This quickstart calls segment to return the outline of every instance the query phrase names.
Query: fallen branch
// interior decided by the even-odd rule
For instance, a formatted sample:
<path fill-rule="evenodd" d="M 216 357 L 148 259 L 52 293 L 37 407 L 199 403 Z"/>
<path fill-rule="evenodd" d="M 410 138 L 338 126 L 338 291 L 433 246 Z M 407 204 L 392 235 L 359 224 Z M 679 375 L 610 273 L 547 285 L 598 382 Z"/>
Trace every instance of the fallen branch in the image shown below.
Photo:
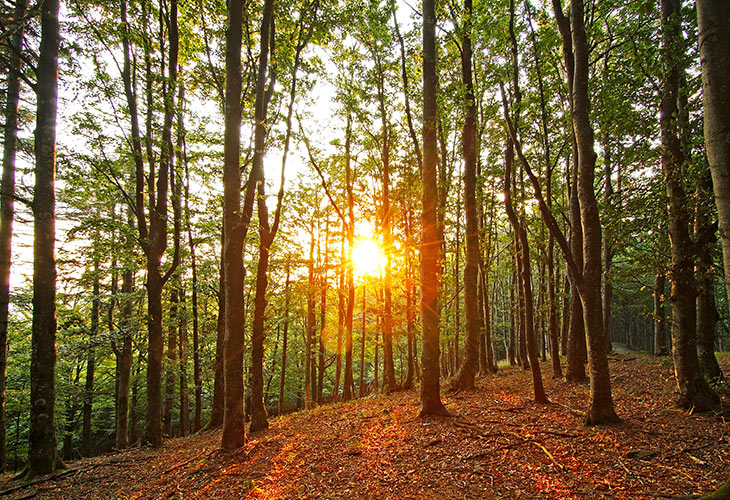
<path fill-rule="evenodd" d="M 82 469 L 69 469 L 49 476 L 45 476 L 14 487 L 9 488 L 0 492 L 0 496 L 4 496 L 16 491 L 24 489 L 33 485 L 38 484 L 49 481 L 75 473 L 80 472 Z M 33 496 L 34 496 L 38 493 L 36 492 Z"/>

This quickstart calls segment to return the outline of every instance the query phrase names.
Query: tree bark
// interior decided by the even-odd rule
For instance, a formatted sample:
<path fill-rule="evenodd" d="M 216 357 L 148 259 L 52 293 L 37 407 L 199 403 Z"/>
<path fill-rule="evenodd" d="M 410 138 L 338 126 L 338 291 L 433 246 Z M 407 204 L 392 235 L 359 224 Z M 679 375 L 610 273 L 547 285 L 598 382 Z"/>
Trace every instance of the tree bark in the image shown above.
<path fill-rule="evenodd" d="M 290 294 L 290 264 L 287 260 L 285 290 L 285 306 L 284 317 L 283 338 L 281 360 L 280 385 L 278 403 L 278 415 L 281 416 L 284 411 L 285 385 L 287 363 L 288 341 L 289 316 Z"/>
<path fill-rule="evenodd" d="M 26 479 L 52 472 L 60 464 L 57 456 L 55 414 L 56 319 L 55 211 L 56 129 L 57 99 L 58 94 L 59 4 L 58 0 L 46 0 L 41 7 L 41 39 L 38 64 L 36 69 L 37 81 L 36 89 L 37 103 L 35 141 L 35 185 L 33 205 L 34 221 L 34 234 L 32 348 L 30 374 L 31 389 L 30 396 L 29 464 Z"/>
<path fill-rule="evenodd" d="M 684 158 L 679 132 L 679 95 L 683 69 L 680 61 L 685 51 L 682 42 L 680 0 L 661 0 L 662 32 L 662 61 L 664 66 L 660 110 L 660 123 L 662 147 L 661 161 L 665 179 L 668 202 L 668 212 L 672 259 L 671 279 L 672 321 L 672 351 L 680 394 L 678 406 L 703 412 L 714 407 L 719 399 L 716 393 L 709 387 L 701 371 L 697 354 L 696 341 L 697 314 L 696 305 L 697 291 L 694 273 L 695 252 L 689 229 L 688 198 L 683 184 Z"/>
<path fill-rule="evenodd" d="M 666 343 L 666 317 L 664 301 L 665 301 L 665 273 L 661 271 L 656 274 L 653 294 L 654 306 L 653 320 L 654 324 L 654 354 L 658 356 L 663 356 L 667 354 L 668 349 Z"/>
<path fill-rule="evenodd" d="M 704 134 L 718 214 L 720 243 L 722 247 L 726 289 L 730 291 L 730 98 L 730 83 L 727 78 L 730 73 L 730 4 L 723 0 L 698 0 L 696 4 L 699 32 L 699 46 L 702 71 L 704 114 Z"/>
<path fill-rule="evenodd" d="M 464 105 L 466 111 L 462 134 L 462 140 L 464 159 L 464 199 L 466 226 L 466 261 L 464 271 L 464 290 L 466 329 L 465 353 L 464 362 L 451 385 L 452 390 L 474 389 L 474 379 L 479 367 L 479 343 L 480 331 L 478 291 L 479 263 L 480 259 L 479 238 L 479 230 L 476 195 L 477 171 L 476 142 L 477 138 L 476 127 L 477 112 L 473 86 L 471 32 L 472 0 L 464 0 L 465 19 L 463 28 L 464 34 L 462 42 L 461 61 L 462 82 L 465 88 Z M 457 307 L 456 314 L 460 314 Z"/>
<path fill-rule="evenodd" d="M 572 118 L 578 150 L 578 173 L 577 186 L 583 238 L 583 267 L 580 294 L 583 307 L 590 376 L 590 401 L 585 420 L 586 425 L 609 424 L 620 420 L 614 411 L 608 362 L 606 352 L 607 340 L 603 325 L 601 294 L 601 228 L 593 184 L 596 159 L 593 130 L 589 119 L 590 105 L 588 88 L 589 68 L 589 49 L 584 24 L 584 9 L 583 0 L 571 0 L 570 16 L 575 64 L 573 79 L 573 99 Z"/>
<path fill-rule="evenodd" d="M 437 78 L 436 67 L 435 0 L 423 0 L 423 159 L 422 182 L 422 219 L 421 270 L 422 282 L 421 307 L 423 347 L 422 352 L 422 379 L 420 395 L 420 416 L 435 415 L 449 415 L 440 398 L 439 339 L 441 275 L 441 243 L 438 233 L 438 186 L 436 173 L 438 160 L 436 131 L 437 127 Z"/>
<path fill-rule="evenodd" d="M 0 214 L 0 473 L 5 472 L 7 461 L 6 455 L 7 449 L 5 408 L 6 394 L 7 344 L 12 244 L 12 236 L 14 217 L 15 175 L 20 87 L 20 75 L 23 69 L 23 64 L 21 56 L 23 49 L 24 26 L 20 25 L 10 40 L 10 47 L 8 51 L 8 65 L 3 146 L 3 165 L 2 182 L 0 192 L 1 203 Z M 14 14 L 16 19 L 21 19 L 25 16 L 26 0 L 16 0 Z"/>
<path fill-rule="evenodd" d="M 353 398 L 353 331 L 353 320 L 355 296 L 353 252 L 354 246 L 354 223 L 355 225 L 353 185 L 351 161 L 352 112 L 348 106 L 345 136 L 345 175 L 348 206 L 349 223 L 347 227 L 347 240 L 348 244 L 347 257 L 347 287 L 348 291 L 347 302 L 347 308 L 345 318 L 345 361 L 343 387 L 343 400 L 347 401 Z"/>
<path fill-rule="evenodd" d="M 99 259 L 97 255 L 94 263 L 92 293 L 92 300 L 86 371 L 85 386 L 83 398 L 82 417 L 83 415 L 82 428 L 82 439 L 81 454 L 85 457 L 90 457 L 92 453 L 91 435 L 92 431 L 92 415 L 93 405 L 95 368 L 96 362 L 94 345 L 99 327 L 99 304 L 100 298 Z"/>

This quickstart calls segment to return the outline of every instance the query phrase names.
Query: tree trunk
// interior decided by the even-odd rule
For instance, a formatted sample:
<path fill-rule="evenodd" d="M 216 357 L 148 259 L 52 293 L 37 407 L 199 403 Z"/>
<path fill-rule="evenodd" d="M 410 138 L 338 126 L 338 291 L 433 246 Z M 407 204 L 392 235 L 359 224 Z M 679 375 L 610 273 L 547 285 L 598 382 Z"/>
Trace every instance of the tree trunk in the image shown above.
<path fill-rule="evenodd" d="M 422 378 L 420 396 L 420 416 L 435 415 L 449 415 L 440 399 L 439 340 L 441 273 L 441 242 L 438 232 L 438 188 L 436 171 L 438 162 L 436 128 L 437 130 L 437 82 L 436 61 L 437 57 L 435 27 L 436 22 L 434 0 L 423 0 L 423 154 L 422 189 L 422 215 L 421 272 L 422 279 L 421 310 L 423 343 L 422 354 Z"/>
<path fill-rule="evenodd" d="M 134 284 L 134 273 L 127 262 L 122 273 L 122 288 L 123 304 L 121 310 L 120 328 L 122 339 L 121 351 L 117 356 L 117 371 L 118 375 L 115 435 L 115 448 L 124 449 L 128 444 L 129 422 L 129 398 L 132 358 L 132 295 Z M 127 249 L 131 251 L 132 242 L 131 238 L 126 243 Z M 131 222 L 132 213 L 128 208 L 128 216 Z"/>
<path fill-rule="evenodd" d="M 333 401 L 339 400 L 339 390 L 341 378 L 342 366 L 342 346 L 345 318 L 345 254 L 346 226 L 343 222 L 343 232 L 341 241 L 340 256 L 340 263 L 338 275 L 338 317 L 336 347 L 336 364 L 334 385 L 332 395 Z"/>
<path fill-rule="evenodd" d="M 325 367 L 326 315 L 327 293 L 327 280 L 329 233 L 329 218 L 325 219 L 325 243 L 324 256 L 322 264 L 320 291 L 320 316 L 318 366 L 318 372 L 316 400 L 319 405 L 322 401 L 322 397 Z M 318 240 L 318 254 L 319 252 L 319 238 Z"/>
<path fill-rule="evenodd" d="M 20 75 L 23 68 L 21 56 L 23 49 L 24 25 L 20 24 L 10 40 L 10 46 L 8 53 L 7 80 L 3 153 L 2 183 L 0 190 L 1 205 L 0 214 L 0 473 L 5 472 L 7 461 L 7 447 L 5 410 L 6 392 L 7 348 L 8 323 L 13 224 L 14 220 L 15 168 L 17 146 L 18 112 L 20 89 Z M 21 19 L 25 16 L 26 0 L 16 0 L 14 14 L 16 19 Z"/>
<path fill-rule="evenodd" d="M 730 141 L 727 137 L 730 133 L 730 84 L 727 79 L 730 72 L 730 4 L 724 0 L 698 0 L 696 4 L 699 32 L 699 43 L 702 72 L 704 112 L 704 134 L 718 214 L 720 242 L 722 247 L 726 289 L 730 291 Z"/>
<path fill-rule="evenodd" d="M 281 416 L 284 411 L 285 385 L 287 362 L 288 339 L 289 317 L 290 291 L 290 264 L 287 260 L 285 291 L 285 309 L 284 316 L 283 339 L 281 361 L 280 383 L 278 403 L 278 415 Z"/>
<path fill-rule="evenodd" d="M 186 303 L 184 291 L 181 286 L 180 291 L 180 305 L 178 315 L 178 321 L 179 339 L 178 346 L 179 376 L 180 431 L 179 436 L 186 436 L 190 427 L 189 416 L 189 398 L 187 382 L 187 360 L 189 347 L 188 342 Z"/>
<path fill-rule="evenodd" d="M 347 258 L 347 286 L 348 292 L 345 325 L 346 332 L 345 341 L 345 361 L 343 387 L 343 400 L 347 401 L 353 398 L 353 348 L 353 320 L 355 295 L 353 253 L 354 245 L 354 223 L 355 225 L 353 185 L 351 161 L 352 111 L 348 108 L 345 138 L 345 171 L 348 206 L 349 222 L 347 226 L 347 239 L 348 243 Z"/>
<path fill-rule="evenodd" d="M 315 242 L 314 227 L 311 227 L 311 233 L 308 266 L 307 308 L 307 316 L 305 336 L 305 364 L 304 395 L 305 409 L 309 410 L 312 406 L 312 383 L 314 379 L 312 366 L 314 362 L 313 357 L 313 350 L 314 332 L 316 319 L 315 314 L 315 296 L 316 292 L 315 288 L 314 265 L 314 248 Z"/>
<path fill-rule="evenodd" d="M 508 140 L 505 156 L 504 195 L 505 209 L 516 237 L 519 242 L 519 248 L 521 255 L 517 255 L 524 298 L 524 332 L 527 355 L 533 379 L 534 395 L 535 402 L 542 404 L 549 402 L 544 390 L 537 350 L 534 327 L 534 317 L 530 262 L 530 255 L 526 231 L 522 221 L 520 221 L 513 207 L 511 188 L 512 166 L 514 154 L 512 140 Z"/>
<path fill-rule="evenodd" d="M 711 223 L 711 182 L 710 173 L 705 171 L 698 183 L 696 190 L 697 203 L 695 221 L 696 253 L 695 273 L 697 288 L 696 308 L 697 312 L 697 348 L 700 365 L 706 380 L 713 382 L 723 379 L 723 373 L 715 356 L 715 337 L 716 327 L 719 317 L 715 301 L 714 278 L 712 273 L 714 244 L 704 235 L 710 231 L 714 234 Z"/>
<path fill-rule="evenodd" d="M 367 310 L 366 293 L 366 285 L 363 284 L 362 313 L 361 349 L 360 362 L 359 392 L 359 395 L 362 399 L 366 394 L 366 389 L 364 376 L 365 374 L 365 351 L 366 329 L 366 314 Z M 376 380 L 377 382 L 377 375 Z"/>
<path fill-rule="evenodd" d="M 34 234 L 32 348 L 30 372 L 30 408 L 29 457 L 27 479 L 52 472 L 59 464 L 56 447 L 55 402 L 56 328 L 55 203 L 55 161 L 57 98 L 58 92 L 59 0 L 46 0 L 41 7 L 41 40 L 36 74 L 37 78 L 36 92 L 37 98 L 35 141 L 35 185 L 33 205 L 34 221 Z"/>
<path fill-rule="evenodd" d="M 694 244 L 691 239 L 689 229 L 688 197 L 683 182 L 684 165 L 685 161 L 679 134 L 679 115 L 680 83 L 683 71 L 680 61 L 684 54 L 684 48 L 682 42 L 680 0 L 662 0 L 661 5 L 663 46 L 662 55 L 664 66 L 660 112 L 660 121 L 662 148 L 662 166 L 665 177 L 668 202 L 668 212 L 672 259 L 671 279 L 672 287 L 672 351 L 680 394 L 678 405 L 696 411 L 705 411 L 714 407 L 718 401 L 717 395 L 706 382 L 701 371 L 697 354 L 696 339 L 697 315 L 696 304 L 697 292 L 694 273 Z"/>
<path fill-rule="evenodd" d="M 240 152 L 241 98 L 242 87 L 241 64 L 242 16 L 242 2 L 231 2 L 228 7 L 228 24 L 226 34 L 226 79 L 225 102 L 224 165 L 223 181 L 224 189 L 223 230 L 222 295 L 224 306 L 219 313 L 224 321 L 223 359 L 223 426 L 221 446 L 225 449 L 232 450 L 243 446 L 246 440 L 245 433 L 243 399 L 243 360 L 244 340 L 243 285 L 244 281 L 243 252 L 244 235 L 242 230 Z M 261 34 L 261 43 L 268 43 L 268 36 Z M 260 55 L 265 59 L 268 53 L 267 49 Z"/>
<path fill-rule="evenodd" d="M 573 79 L 573 99 L 572 118 L 578 150 L 578 172 L 577 187 L 583 237 L 583 268 L 580 293 L 583 307 L 590 376 L 590 401 L 585 420 L 586 425 L 608 424 L 619 421 L 613 406 L 610 377 L 606 350 L 607 340 L 603 326 L 603 320 L 601 296 L 601 228 L 593 184 L 596 158 L 593 131 L 589 118 L 590 106 L 588 86 L 589 70 L 589 49 L 584 24 L 584 9 L 583 0 L 571 0 L 570 16 L 575 64 Z"/>
<path fill-rule="evenodd" d="M 162 417 L 162 427 L 163 435 L 168 436 L 172 436 L 172 414 L 174 403 L 174 392 L 176 380 L 176 373 L 178 369 L 178 330 L 177 320 L 178 318 L 178 305 L 179 299 L 177 283 L 173 283 L 173 289 L 170 294 L 169 319 L 170 323 L 168 331 L 167 354 L 167 365 L 164 371 L 165 383 L 165 388 L 163 412 Z"/>
<path fill-rule="evenodd" d="M 99 303 L 100 297 L 99 260 L 97 255 L 94 263 L 92 293 L 92 300 L 89 337 L 88 342 L 87 362 L 84 394 L 82 412 L 83 419 L 82 428 L 82 441 L 81 454 L 85 457 L 90 457 L 92 453 L 91 435 L 92 429 L 92 418 L 94 387 L 95 365 L 95 349 L 94 345 L 98 331 L 99 323 Z"/>
<path fill-rule="evenodd" d="M 465 356 L 464 362 L 451 385 L 452 390 L 474 389 L 474 379 L 479 367 L 479 343 L 480 331 L 478 291 L 479 263 L 480 258 L 478 217 L 476 196 L 477 172 L 476 142 L 477 138 L 476 127 L 477 112 L 472 79 L 472 57 L 471 32 L 472 0 L 464 0 L 465 19 L 464 24 L 464 36 L 462 41 L 461 64 L 462 82 L 465 88 L 464 103 L 466 111 L 462 134 L 464 161 L 464 200 L 466 224 L 466 262 L 464 270 L 464 286 L 466 329 Z M 460 314 L 457 307 L 456 314 Z"/>
<path fill-rule="evenodd" d="M 666 343 L 666 317 L 664 301 L 665 301 L 665 273 L 661 271 L 656 274 L 653 294 L 654 304 L 653 323 L 654 321 L 654 354 L 658 356 L 663 356 L 667 354 L 668 350 Z"/>

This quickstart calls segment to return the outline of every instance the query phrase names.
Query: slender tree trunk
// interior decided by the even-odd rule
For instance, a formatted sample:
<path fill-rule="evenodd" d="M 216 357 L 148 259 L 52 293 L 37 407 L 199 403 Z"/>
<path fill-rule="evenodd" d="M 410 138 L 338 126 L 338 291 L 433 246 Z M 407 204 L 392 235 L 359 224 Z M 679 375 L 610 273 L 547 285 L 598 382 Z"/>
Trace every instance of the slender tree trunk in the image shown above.
<path fill-rule="evenodd" d="M 575 64 L 573 79 L 573 101 L 572 116 L 578 151 L 578 172 L 577 187 L 583 236 L 583 268 L 580 294 L 584 312 L 584 318 L 590 375 L 590 401 L 585 420 L 586 425 L 606 424 L 619 421 L 614 409 L 606 350 L 607 340 L 603 325 L 601 294 L 601 229 L 594 189 L 594 176 L 596 156 L 594 150 L 594 138 L 589 116 L 590 107 L 588 87 L 589 67 L 588 57 L 589 49 L 584 24 L 584 11 L 583 0 L 571 0 L 570 16 Z"/>
<path fill-rule="evenodd" d="M 222 228 L 221 235 L 221 262 L 219 273 L 218 310 L 218 315 L 216 327 L 216 344 L 215 353 L 214 376 L 213 398 L 210 418 L 205 428 L 208 430 L 216 428 L 222 425 L 223 421 L 224 405 L 224 354 L 225 332 L 225 267 L 223 263 L 225 255 L 225 248 L 223 245 L 225 241 L 225 232 Z"/>
<path fill-rule="evenodd" d="M 477 173 L 477 137 L 476 128 L 477 110 L 473 87 L 472 70 L 471 23 L 472 9 L 472 0 L 464 0 L 465 17 L 464 24 L 464 36 L 462 41 L 461 64 L 462 82 L 465 86 L 464 103 L 466 111 L 462 134 L 462 139 L 464 158 L 464 200 L 466 224 L 466 262 L 464 270 L 464 286 L 466 329 L 465 360 L 450 388 L 457 390 L 470 389 L 474 388 L 474 379 L 479 367 L 479 337 L 480 331 L 478 289 L 480 250 L 479 245 L 479 230 L 476 195 Z"/>
<path fill-rule="evenodd" d="M 324 256 L 322 265 L 320 291 L 320 318 L 319 341 L 318 364 L 318 374 L 316 400 L 319 405 L 322 401 L 322 397 L 325 367 L 326 315 L 327 293 L 327 280 L 329 233 L 329 221 L 326 217 L 325 226 L 325 243 Z"/>
<path fill-rule="evenodd" d="M 347 285 L 348 293 L 345 320 L 346 331 L 345 342 L 345 362 L 343 388 L 343 400 L 347 401 L 353 398 L 353 389 L 354 384 L 353 377 L 353 320 L 355 295 L 353 253 L 354 245 L 354 223 L 355 225 L 353 185 L 351 161 L 352 111 L 348 108 L 345 138 L 345 169 L 349 222 L 347 226 L 347 240 L 348 244 L 347 257 Z"/>
<path fill-rule="evenodd" d="M 314 379 L 312 366 L 314 362 L 313 357 L 313 352 L 314 332 L 316 319 L 315 314 L 315 296 L 316 292 L 315 287 L 314 264 L 314 250 L 315 242 L 314 227 L 311 227 L 311 234 L 308 265 L 307 311 L 305 347 L 305 372 L 304 387 L 305 409 L 310 409 L 312 406 L 312 383 Z"/>
<path fill-rule="evenodd" d="M 420 396 L 421 407 L 418 415 L 449 415 L 440 399 L 439 341 L 441 275 L 441 242 L 438 232 L 438 188 L 436 171 L 438 162 L 436 130 L 438 121 L 437 116 L 437 80 L 436 63 L 437 57 L 435 27 L 435 0 L 423 0 L 423 144 L 422 201 L 421 273 L 422 279 L 421 308 L 423 345 L 422 356 L 422 378 Z"/>
<path fill-rule="evenodd" d="M 666 317 L 664 301 L 665 301 L 665 275 L 662 270 L 656 274 L 653 294 L 654 304 L 654 311 L 653 315 L 654 325 L 654 354 L 658 356 L 663 356 L 667 354 L 668 350 L 666 343 Z"/>
<path fill-rule="evenodd" d="M 715 337 L 716 327 L 719 317 L 715 301 L 714 278 L 712 272 L 713 260 L 713 246 L 708 238 L 704 238 L 704 233 L 709 231 L 711 214 L 710 206 L 711 190 L 711 177 L 707 170 L 698 184 L 696 191 L 697 203 L 695 221 L 696 253 L 695 274 L 697 286 L 697 297 L 696 301 L 697 317 L 697 346 L 699 361 L 706 380 L 711 381 L 717 381 L 722 379 L 724 375 L 715 356 Z"/>
<path fill-rule="evenodd" d="M 84 457 L 90 457 L 92 453 L 91 435 L 92 431 L 92 418 L 94 387 L 95 365 L 95 349 L 94 345 L 99 328 L 99 305 L 100 297 L 99 260 L 97 255 L 94 265 L 94 273 L 92 289 L 92 301 L 90 325 L 88 344 L 86 375 L 82 412 L 83 419 L 82 428 L 82 443 L 81 452 Z"/>
<path fill-rule="evenodd" d="M 129 396 L 132 361 L 132 335 L 132 295 L 134 284 L 134 275 L 129 263 L 126 263 L 122 275 L 122 303 L 120 327 L 122 339 L 121 351 L 117 357 L 117 371 L 118 375 L 115 435 L 115 445 L 117 449 L 125 449 L 128 444 L 129 422 Z M 126 243 L 127 249 L 131 251 L 132 243 L 131 238 Z M 132 213 L 128 208 L 128 216 L 131 222 Z"/>
<path fill-rule="evenodd" d="M 365 378 L 364 380 L 365 370 L 365 363 L 366 317 L 367 308 L 366 293 L 366 285 L 363 284 L 362 313 L 361 349 L 360 362 L 359 392 L 361 398 L 366 395 Z"/>
<path fill-rule="evenodd" d="M 611 352 L 612 348 L 611 341 L 611 310 L 613 291 L 611 270 L 614 252 L 613 245 L 613 236 L 610 224 L 605 225 L 603 244 L 603 310 L 603 322 L 604 330 L 607 341 L 607 352 Z M 609 143 L 608 133 L 605 133 L 604 148 L 605 190 L 604 197 L 607 210 L 610 210 L 614 203 L 615 198 L 611 176 L 612 176 L 612 165 L 611 146 Z"/>
<path fill-rule="evenodd" d="M 3 151 L 3 169 L 0 193 L 1 202 L 0 215 L 0 473 L 5 472 L 7 461 L 6 455 L 7 449 L 5 410 L 6 392 L 7 345 L 12 241 L 12 235 L 14 218 L 15 168 L 17 144 L 18 116 L 20 89 L 20 75 L 23 69 L 21 55 L 23 51 L 24 25 L 20 25 L 10 40 L 10 47 L 8 51 L 8 64 Z M 26 0 L 15 0 L 15 19 L 21 19 L 25 16 Z"/>
<path fill-rule="evenodd" d="M 336 346 L 336 364 L 334 385 L 332 394 L 334 402 L 339 399 L 339 391 L 342 369 L 342 346 L 345 318 L 345 252 L 346 226 L 343 222 L 343 232 L 341 241 L 340 256 L 340 263 L 338 275 L 338 320 Z"/>
<path fill-rule="evenodd" d="M 284 411 L 285 386 L 287 362 L 288 342 L 289 314 L 290 292 L 290 264 L 287 260 L 285 291 L 285 306 L 284 317 L 283 338 L 281 364 L 280 383 L 278 405 L 278 415 L 281 416 Z"/>
<path fill-rule="evenodd" d="M 59 465 L 56 447 L 55 403 L 56 328 L 55 199 L 55 162 L 57 97 L 58 93 L 59 0 L 46 0 L 41 7 L 41 41 L 36 72 L 37 78 L 36 92 L 37 102 L 35 141 L 35 185 L 33 205 L 34 219 L 34 236 L 32 348 L 30 375 L 30 405 L 29 460 L 27 478 L 50 473 Z"/>
<path fill-rule="evenodd" d="M 510 282 L 509 303 L 510 303 L 509 314 L 510 319 L 509 328 L 509 336 L 508 357 L 510 366 L 514 366 L 517 364 L 516 355 L 516 318 L 518 311 L 517 300 L 515 296 L 515 288 L 517 285 L 516 271 L 513 270 Z"/>
<path fill-rule="evenodd" d="M 178 333 L 177 328 L 179 295 L 178 292 L 177 283 L 173 283 L 174 287 L 170 294 L 170 300 L 169 315 L 171 323 L 168 330 L 167 355 L 167 365 L 164 372 L 165 382 L 165 390 L 162 423 L 163 435 L 168 436 L 172 436 L 172 414 L 174 403 L 174 392 L 176 380 L 176 374 L 178 367 Z"/>
<path fill-rule="evenodd" d="M 189 432 L 190 424 L 189 398 L 187 380 L 187 362 L 189 347 L 187 324 L 186 301 L 184 291 L 181 286 L 180 291 L 180 305 L 178 319 L 179 340 L 178 345 L 179 374 L 180 420 L 180 436 L 185 436 Z"/>
<path fill-rule="evenodd" d="M 505 209 L 516 237 L 519 241 L 519 249 L 522 255 L 518 257 L 522 288 L 524 295 L 524 334 L 528 359 L 533 379 L 534 395 L 535 402 L 544 404 L 549 402 L 544 390 L 538 357 L 534 326 L 534 317 L 530 262 L 530 255 L 526 231 L 523 222 L 519 220 L 513 206 L 511 188 L 513 155 L 513 142 L 509 140 L 506 150 L 505 159 L 504 192 Z"/>
<path fill-rule="evenodd" d="M 730 142 L 727 137 L 730 132 L 730 85 L 727 78 L 730 73 L 730 4 L 724 0 L 698 0 L 696 4 L 699 32 L 699 43 L 702 72 L 704 112 L 704 134 L 718 214 L 720 243 L 722 247 L 726 289 L 730 291 Z"/>
<path fill-rule="evenodd" d="M 563 293 L 563 297 L 561 315 L 560 347 L 560 354 L 567 357 L 569 336 L 570 312 L 570 291 L 571 289 L 569 279 L 566 272 L 564 280 Z M 567 380 L 567 373 L 566 378 Z"/>

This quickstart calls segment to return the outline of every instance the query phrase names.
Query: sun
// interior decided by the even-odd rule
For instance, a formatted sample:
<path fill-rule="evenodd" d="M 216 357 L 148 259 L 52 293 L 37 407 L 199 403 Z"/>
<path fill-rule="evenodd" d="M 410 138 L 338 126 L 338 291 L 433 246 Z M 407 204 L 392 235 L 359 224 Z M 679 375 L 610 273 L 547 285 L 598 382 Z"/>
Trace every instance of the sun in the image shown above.
<path fill-rule="evenodd" d="M 384 267 L 385 263 L 385 257 L 381 248 L 375 240 L 368 238 L 364 238 L 357 241 L 353 250 L 353 264 L 355 273 L 358 277 L 367 276 L 378 276 Z"/>

